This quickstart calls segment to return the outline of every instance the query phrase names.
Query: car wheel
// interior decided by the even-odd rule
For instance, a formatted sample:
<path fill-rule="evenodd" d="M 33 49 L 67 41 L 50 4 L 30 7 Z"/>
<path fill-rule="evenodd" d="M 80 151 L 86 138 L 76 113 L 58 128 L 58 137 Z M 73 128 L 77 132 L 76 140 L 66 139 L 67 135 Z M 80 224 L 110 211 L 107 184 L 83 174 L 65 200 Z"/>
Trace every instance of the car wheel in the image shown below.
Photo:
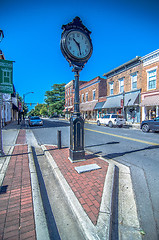
<path fill-rule="evenodd" d="M 113 123 L 110 121 L 108 124 L 108 125 L 111 129 L 113 127 Z"/>
<path fill-rule="evenodd" d="M 150 128 L 149 130 L 149 125 L 148 124 L 144 124 L 142 127 L 142 131 L 145 132 L 149 132 Z"/>
<path fill-rule="evenodd" d="M 99 126 L 101 125 L 99 119 L 97 122 L 98 127 Z"/>

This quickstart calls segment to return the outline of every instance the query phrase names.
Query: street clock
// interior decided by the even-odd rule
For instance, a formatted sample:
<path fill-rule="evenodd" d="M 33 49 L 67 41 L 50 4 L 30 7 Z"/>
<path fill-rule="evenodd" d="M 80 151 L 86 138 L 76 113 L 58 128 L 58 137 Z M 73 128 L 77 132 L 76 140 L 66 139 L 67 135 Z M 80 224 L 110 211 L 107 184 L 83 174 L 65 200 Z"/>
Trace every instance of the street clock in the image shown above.
<path fill-rule="evenodd" d="M 93 48 L 92 46 L 92 42 L 90 36 L 91 32 L 82 24 L 82 22 L 79 17 L 75 17 L 72 22 L 62 26 L 63 31 L 62 33 L 60 45 L 62 53 L 71 66 L 76 66 L 81 67 L 83 68 L 85 64 L 89 59 L 91 57 Z"/>

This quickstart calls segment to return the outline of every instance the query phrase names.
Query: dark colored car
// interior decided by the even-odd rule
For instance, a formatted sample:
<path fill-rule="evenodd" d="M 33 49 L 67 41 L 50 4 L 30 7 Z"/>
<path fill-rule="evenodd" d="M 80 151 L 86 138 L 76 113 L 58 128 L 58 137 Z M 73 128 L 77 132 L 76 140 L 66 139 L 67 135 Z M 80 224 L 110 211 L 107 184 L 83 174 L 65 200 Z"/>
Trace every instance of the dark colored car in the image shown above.
<path fill-rule="evenodd" d="M 152 120 L 148 120 L 142 121 L 140 128 L 141 128 L 143 132 L 149 132 L 151 130 L 155 131 L 159 131 L 159 117 L 157 117 Z"/>
<path fill-rule="evenodd" d="M 32 126 L 42 126 L 43 125 L 43 121 L 41 120 L 42 119 L 37 116 L 33 116 L 31 117 L 30 117 L 29 121 L 29 125 Z"/>

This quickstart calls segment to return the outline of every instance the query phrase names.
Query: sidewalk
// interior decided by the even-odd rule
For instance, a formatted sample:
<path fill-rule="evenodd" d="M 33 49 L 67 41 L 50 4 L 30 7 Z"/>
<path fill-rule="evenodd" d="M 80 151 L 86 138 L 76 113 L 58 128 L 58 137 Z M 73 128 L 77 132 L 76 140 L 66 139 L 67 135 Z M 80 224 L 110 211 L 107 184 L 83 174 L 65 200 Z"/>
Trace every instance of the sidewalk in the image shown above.
<path fill-rule="evenodd" d="M 140 229 L 134 197 L 131 182 L 131 176 L 128 168 L 119 164 L 116 167 L 113 160 L 109 160 L 103 159 L 91 153 L 86 153 L 86 161 L 71 163 L 68 159 L 68 148 L 59 149 L 55 146 L 41 145 L 44 155 L 39 154 L 39 157 L 47 159 L 49 167 L 56 178 L 63 191 L 64 196 L 75 217 L 77 223 L 80 227 L 84 235 L 85 239 L 93 240 L 100 239 L 141 239 Z M 53 239 L 50 231 L 49 236 L 47 227 L 44 222 L 40 217 L 44 204 L 41 204 L 37 196 L 37 185 L 34 185 L 32 176 L 36 177 L 36 170 L 33 169 L 35 160 L 31 151 L 32 147 L 28 145 L 28 136 L 30 136 L 27 129 L 20 129 L 24 127 L 13 123 L 3 128 L 3 144 L 6 157 L 0 157 L 0 240 L 34 239 L 42 240 Z M 98 165 L 99 169 L 81 173 L 78 173 L 76 168 L 82 166 L 90 165 L 92 164 Z M 60 234 L 60 227 L 65 228 L 69 226 L 57 226 Z M 45 168 L 39 170 L 45 175 Z M 47 190 L 47 181 L 44 186 Z M 56 190 L 50 187 L 51 191 Z M 67 239 L 66 235 L 65 237 L 60 239 Z M 38 159 L 38 155 L 35 157 Z"/>
<path fill-rule="evenodd" d="M 28 152 L 28 148 L 26 144 L 26 137 L 25 130 L 21 130 L 18 135 L 15 147 L 14 145 L 13 151 L 10 151 L 8 157 L 1 157 L 0 161 L 1 163 L 1 174 L 3 173 L 4 177 L 5 178 L 1 179 L 2 183 L 0 191 L 0 239 L 36 239 L 34 216 L 32 198 L 32 193 L 29 168 Z M 6 155 L 5 149 L 8 149 L 4 147 L 4 151 Z M 4 135 L 5 138 L 8 135 Z"/>

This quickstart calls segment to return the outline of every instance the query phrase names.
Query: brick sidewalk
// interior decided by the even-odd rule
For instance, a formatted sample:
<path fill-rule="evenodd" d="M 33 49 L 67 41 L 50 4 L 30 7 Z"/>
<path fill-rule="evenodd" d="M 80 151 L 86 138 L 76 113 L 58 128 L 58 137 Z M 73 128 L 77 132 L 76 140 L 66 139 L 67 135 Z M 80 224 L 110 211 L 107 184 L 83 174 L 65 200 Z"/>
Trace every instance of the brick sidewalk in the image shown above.
<path fill-rule="evenodd" d="M 58 149 L 56 147 L 50 146 L 46 146 L 59 168 L 62 174 L 73 191 L 83 208 L 91 220 L 94 225 L 96 225 L 100 208 L 100 207 L 105 179 L 107 172 L 109 164 L 105 161 L 99 158 L 92 154 L 88 155 L 86 155 L 86 161 L 71 163 L 68 159 L 69 154 L 69 150 L 68 148 Z M 95 163 L 102 168 L 94 171 L 78 174 L 74 168 L 78 166 L 81 166 L 91 164 L 95 164 Z"/>
<path fill-rule="evenodd" d="M 0 240 L 10 239 L 12 240 L 25 239 L 32 240 L 36 239 L 35 226 L 33 208 L 32 195 L 32 191 L 31 187 L 29 166 L 28 151 L 28 146 L 26 145 L 26 134 L 25 130 L 20 130 L 17 140 L 16 144 L 24 144 L 20 145 L 15 146 L 8 166 L 0 193 Z"/>

